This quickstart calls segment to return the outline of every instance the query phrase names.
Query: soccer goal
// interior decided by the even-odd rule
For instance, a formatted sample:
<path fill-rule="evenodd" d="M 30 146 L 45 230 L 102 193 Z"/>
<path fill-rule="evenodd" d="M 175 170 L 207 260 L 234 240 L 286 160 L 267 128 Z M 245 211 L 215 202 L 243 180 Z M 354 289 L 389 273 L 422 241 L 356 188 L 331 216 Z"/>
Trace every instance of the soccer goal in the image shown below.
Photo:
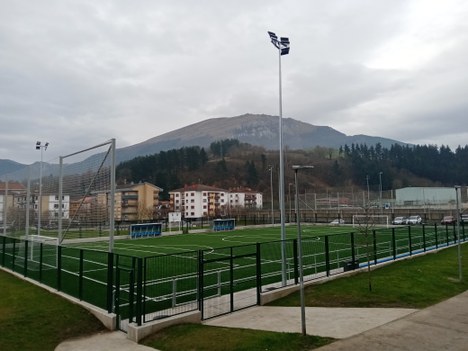
<path fill-rule="evenodd" d="M 59 187 L 57 202 L 58 236 L 60 245 L 69 241 L 88 240 L 95 241 L 101 239 L 109 242 L 109 251 L 113 252 L 115 211 L 122 211 L 121 207 L 115 208 L 115 138 L 109 141 L 65 156 L 60 156 L 60 164 Z"/>
<path fill-rule="evenodd" d="M 353 227 L 372 226 L 378 226 L 382 227 L 383 226 L 387 228 L 388 228 L 390 223 L 388 215 L 353 215 L 352 218 L 352 223 Z"/>

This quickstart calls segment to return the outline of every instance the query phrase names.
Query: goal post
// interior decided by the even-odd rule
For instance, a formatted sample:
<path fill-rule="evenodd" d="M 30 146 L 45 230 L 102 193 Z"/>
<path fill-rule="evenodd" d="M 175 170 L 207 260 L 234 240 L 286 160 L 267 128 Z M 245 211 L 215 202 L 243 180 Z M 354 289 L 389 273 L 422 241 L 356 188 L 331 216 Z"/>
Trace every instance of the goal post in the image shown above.
<path fill-rule="evenodd" d="M 354 227 L 365 226 L 365 225 L 370 226 L 384 226 L 388 228 L 390 223 L 388 215 L 353 215 L 352 218 L 352 226 Z"/>
<path fill-rule="evenodd" d="M 114 240 L 115 206 L 115 170 L 116 166 L 115 153 L 115 138 L 107 142 L 60 157 L 59 164 L 60 170 L 58 196 L 58 241 L 60 245 L 67 239 L 81 239 L 100 238 L 109 242 L 109 252 L 113 252 Z"/>

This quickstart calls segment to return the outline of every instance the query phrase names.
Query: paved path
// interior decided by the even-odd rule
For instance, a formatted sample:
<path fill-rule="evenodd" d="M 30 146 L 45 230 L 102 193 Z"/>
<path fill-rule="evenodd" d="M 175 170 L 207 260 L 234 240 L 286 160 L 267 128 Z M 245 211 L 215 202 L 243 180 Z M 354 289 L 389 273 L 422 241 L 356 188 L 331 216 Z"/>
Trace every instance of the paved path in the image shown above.
<path fill-rule="evenodd" d="M 468 291 L 424 310 L 372 308 L 365 309 L 357 308 L 306 308 L 306 325 L 308 334 L 333 337 L 340 340 L 317 350 L 323 351 L 342 351 L 346 350 L 373 351 L 407 350 L 412 351 L 428 351 L 437 350 L 464 351 L 468 350 Z M 274 307 L 262 307 L 258 306 L 206 321 L 205 324 L 210 325 L 290 332 L 301 332 L 300 308 Z M 104 351 L 147 351 L 152 349 L 135 343 L 127 339 L 125 334 L 121 332 L 112 332 L 95 335 L 89 338 L 67 341 L 57 346 L 56 351 L 91 351 L 95 350 Z"/>
<path fill-rule="evenodd" d="M 306 310 L 306 334 L 330 337 L 340 339 L 352 336 L 408 315 L 417 311 L 413 309 L 389 308 L 328 308 L 308 307 Z M 257 306 L 212 319 L 205 322 L 206 325 L 230 327 L 266 330 L 280 332 L 290 332 L 301 333 L 302 329 L 300 313 L 301 311 L 299 307 L 277 307 Z"/>

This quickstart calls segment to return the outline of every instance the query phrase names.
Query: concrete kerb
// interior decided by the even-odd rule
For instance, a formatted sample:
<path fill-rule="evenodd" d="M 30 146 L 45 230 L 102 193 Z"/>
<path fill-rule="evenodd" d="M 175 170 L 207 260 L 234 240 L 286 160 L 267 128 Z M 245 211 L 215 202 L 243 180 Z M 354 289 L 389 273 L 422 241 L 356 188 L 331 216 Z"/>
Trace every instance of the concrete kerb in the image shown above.
<path fill-rule="evenodd" d="M 129 323 L 127 333 L 127 338 L 137 343 L 146 337 L 158 331 L 171 326 L 179 324 L 188 323 L 201 324 L 201 311 L 192 311 L 194 312 L 189 312 L 150 322 L 146 323 L 142 326 L 138 326 L 134 323 Z"/>

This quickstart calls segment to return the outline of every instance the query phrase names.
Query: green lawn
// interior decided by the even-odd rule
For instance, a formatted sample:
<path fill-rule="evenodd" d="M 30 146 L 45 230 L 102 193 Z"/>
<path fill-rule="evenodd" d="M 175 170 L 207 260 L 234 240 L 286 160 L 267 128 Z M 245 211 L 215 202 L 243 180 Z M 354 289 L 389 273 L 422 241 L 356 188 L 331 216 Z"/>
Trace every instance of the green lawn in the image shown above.
<path fill-rule="evenodd" d="M 82 308 L 60 297 L 20 279 L 0 269 L 0 284 L 1 288 L 0 307 L 0 350 L 36 350 L 40 351 L 53 350 L 62 340 L 87 335 L 105 330 L 101 323 L 93 316 Z"/>

